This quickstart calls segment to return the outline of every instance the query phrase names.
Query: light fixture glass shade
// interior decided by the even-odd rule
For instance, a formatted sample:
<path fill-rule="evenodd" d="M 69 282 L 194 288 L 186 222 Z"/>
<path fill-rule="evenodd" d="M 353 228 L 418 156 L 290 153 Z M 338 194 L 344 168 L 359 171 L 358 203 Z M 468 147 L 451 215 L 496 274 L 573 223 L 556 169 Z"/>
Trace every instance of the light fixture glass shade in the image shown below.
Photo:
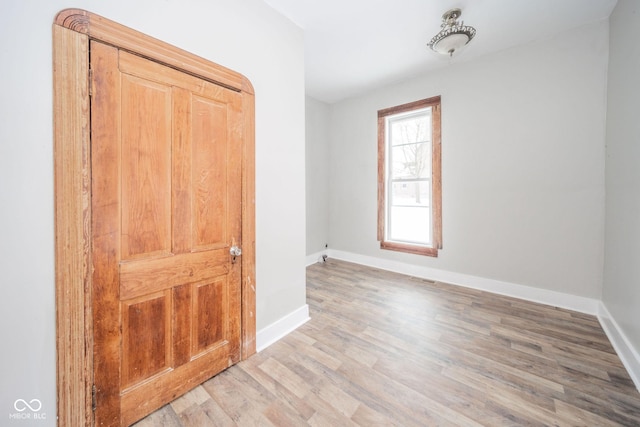
<path fill-rule="evenodd" d="M 435 51 L 442 54 L 448 55 L 452 55 L 456 51 L 465 45 L 470 41 L 470 37 L 464 33 L 452 33 L 439 40 L 435 42 L 431 48 Z"/>
<path fill-rule="evenodd" d="M 458 23 L 457 20 L 461 14 L 461 9 L 452 9 L 443 14 L 443 22 L 441 26 L 442 30 L 432 38 L 428 45 L 433 51 L 447 55 L 452 56 L 454 52 L 467 44 L 475 36 L 476 30 L 470 26 L 465 26 L 463 22 Z"/>

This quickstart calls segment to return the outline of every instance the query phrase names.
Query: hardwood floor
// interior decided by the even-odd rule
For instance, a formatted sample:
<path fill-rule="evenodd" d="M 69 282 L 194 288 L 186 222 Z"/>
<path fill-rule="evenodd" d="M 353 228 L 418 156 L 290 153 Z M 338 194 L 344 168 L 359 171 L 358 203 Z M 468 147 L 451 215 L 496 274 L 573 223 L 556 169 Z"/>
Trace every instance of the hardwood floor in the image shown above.
<path fill-rule="evenodd" d="M 330 259 L 327 263 L 310 266 L 307 270 L 307 296 L 311 314 L 309 322 L 260 353 L 222 373 L 139 422 L 136 426 L 432 426 L 640 426 L 640 396 L 595 317 L 575 312 L 441 283 L 436 283 Z"/>

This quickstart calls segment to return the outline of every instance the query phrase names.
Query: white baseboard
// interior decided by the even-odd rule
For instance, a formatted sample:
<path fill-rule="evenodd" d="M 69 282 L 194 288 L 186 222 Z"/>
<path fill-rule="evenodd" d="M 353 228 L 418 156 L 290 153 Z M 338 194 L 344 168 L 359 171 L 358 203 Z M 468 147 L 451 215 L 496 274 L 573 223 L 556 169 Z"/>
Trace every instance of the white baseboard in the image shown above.
<path fill-rule="evenodd" d="M 334 258 L 421 278 L 480 290 L 521 299 L 576 311 L 593 315 L 598 315 L 599 300 L 567 294 L 559 292 L 470 275 L 452 272 L 390 260 L 335 250 L 329 250 L 329 259 Z"/>
<path fill-rule="evenodd" d="M 306 304 L 273 323 L 262 329 L 256 333 L 256 350 L 259 352 L 263 350 L 280 339 L 299 327 L 310 319 L 309 314 L 309 306 Z"/>
<path fill-rule="evenodd" d="M 306 262 L 307 267 L 308 267 L 312 264 L 314 264 L 319 261 L 322 256 L 323 253 L 321 252 L 316 252 L 315 254 L 307 255 Z"/>
<path fill-rule="evenodd" d="M 603 302 L 600 302 L 599 306 L 598 319 L 615 350 L 628 372 L 636 387 L 640 392 L 640 356 L 631 344 L 629 340 L 607 309 Z"/>
<path fill-rule="evenodd" d="M 316 253 L 309 255 L 306 256 L 306 266 L 309 266 L 316 263 L 320 262 L 322 258 L 322 256 L 327 254 L 327 251 L 321 251 Z"/>

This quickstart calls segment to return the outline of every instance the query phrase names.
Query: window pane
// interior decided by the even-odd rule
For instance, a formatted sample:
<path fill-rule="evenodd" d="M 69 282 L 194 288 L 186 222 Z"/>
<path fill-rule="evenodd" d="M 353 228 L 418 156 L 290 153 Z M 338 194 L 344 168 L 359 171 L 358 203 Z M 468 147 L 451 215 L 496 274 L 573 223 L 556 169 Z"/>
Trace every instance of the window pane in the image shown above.
<path fill-rule="evenodd" d="M 431 110 L 430 109 L 426 111 L 406 117 L 394 118 L 390 119 L 390 137 L 391 145 L 393 146 L 411 143 L 430 141 L 431 137 L 431 119 L 430 114 Z"/>
<path fill-rule="evenodd" d="M 406 179 L 429 178 L 431 174 L 431 143 L 417 143 L 408 145 L 394 146 L 391 150 L 392 168 L 391 179 Z"/>
<path fill-rule="evenodd" d="M 430 204 L 430 181 L 411 181 L 407 182 L 392 182 L 391 199 L 392 206 L 419 206 L 428 207 Z"/>
<path fill-rule="evenodd" d="M 428 245 L 431 241 L 430 228 L 430 209 L 419 207 L 390 207 L 389 232 L 388 239 L 392 241 L 411 242 Z"/>

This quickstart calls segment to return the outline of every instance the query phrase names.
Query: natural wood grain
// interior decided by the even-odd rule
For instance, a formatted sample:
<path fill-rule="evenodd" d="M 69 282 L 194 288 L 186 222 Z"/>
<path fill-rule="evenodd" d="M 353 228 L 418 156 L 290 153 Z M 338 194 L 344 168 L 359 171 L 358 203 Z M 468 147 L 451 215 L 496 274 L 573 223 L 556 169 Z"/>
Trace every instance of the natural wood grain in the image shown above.
<path fill-rule="evenodd" d="M 230 269 L 226 262 L 229 257 L 228 250 L 221 249 L 219 250 L 196 253 L 186 253 L 157 258 L 152 258 L 135 262 L 124 262 L 120 264 L 120 296 L 124 299 L 134 298 L 144 294 L 147 294 L 173 286 L 177 283 L 191 283 L 209 280 L 218 276 L 228 274 Z"/>
<path fill-rule="evenodd" d="M 191 358 L 191 351 L 190 346 L 192 334 L 192 318 L 185 316 L 174 316 L 172 319 L 173 350 L 172 348 L 174 366 L 178 367 L 187 363 Z M 191 284 L 187 283 L 173 288 L 173 297 L 172 299 L 173 307 L 172 313 L 188 312 L 192 306 L 193 288 Z"/>
<path fill-rule="evenodd" d="M 640 396 L 594 316 L 441 283 L 428 281 L 330 259 L 327 263 L 310 266 L 307 270 L 307 294 L 311 312 L 311 320 L 264 351 L 228 369 L 138 424 L 143 427 L 164 416 L 172 426 L 175 414 L 184 426 L 308 425 L 335 426 L 631 426 L 640 425 Z"/>
<path fill-rule="evenodd" d="M 121 242 L 120 217 L 121 202 L 118 181 L 119 166 L 121 157 L 120 144 L 111 143 L 112 136 L 119 134 L 121 116 L 119 112 L 118 94 L 120 93 L 120 77 L 117 71 L 118 55 L 117 49 L 100 43 L 91 42 L 92 93 L 91 104 L 92 115 L 91 128 L 91 166 L 92 186 L 91 191 L 92 233 L 90 241 L 92 242 L 93 292 L 92 306 L 99 310 L 93 312 L 93 330 L 94 346 L 92 350 L 94 361 L 93 382 L 96 388 L 96 408 L 94 412 L 95 420 L 104 425 L 116 425 L 120 423 L 120 387 L 122 375 L 120 362 L 121 336 L 119 289 L 119 267 Z M 106 111 L 110 114 L 101 114 Z"/>
<path fill-rule="evenodd" d="M 442 155 L 441 140 L 441 120 L 442 110 L 439 96 L 438 101 L 433 107 L 432 114 L 432 122 L 437 125 L 433 126 L 432 141 L 432 186 L 433 190 L 432 201 L 433 206 L 432 210 L 433 218 L 433 247 L 439 249 L 443 249 L 442 213 L 442 163 L 441 159 Z"/>
<path fill-rule="evenodd" d="M 186 71 L 194 75 L 220 85 L 253 94 L 253 88 L 248 79 L 234 71 L 208 61 L 202 58 L 149 36 L 90 12 L 78 9 L 66 9 L 58 13 L 55 19 L 55 24 L 83 34 L 94 40 L 102 41 L 108 44 L 120 47 L 127 51 L 141 53 L 151 53 L 156 60 L 172 68 Z"/>
<path fill-rule="evenodd" d="M 161 84 L 122 73 L 117 73 L 120 80 L 120 95 L 117 100 L 120 113 L 123 118 L 118 139 L 121 144 L 121 193 L 122 259 L 145 258 L 153 254 L 168 254 L 171 250 L 171 178 L 170 172 L 172 139 L 172 87 L 165 84 Z M 106 88 L 97 88 L 97 92 L 107 90 Z M 145 61 L 145 65 L 153 62 Z"/>
<path fill-rule="evenodd" d="M 229 314 L 227 311 L 226 279 L 222 278 L 209 283 L 201 284 L 194 287 L 194 308 L 193 329 L 192 335 L 194 338 L 192 344 L 192 352 L 195 357 L 200 353 L 205 351 L 211 346 L 219 342 L 227 337 L 227 318 Z"/>
<path fill-rule="evenodd" d="M 90 176 L 87 172 L 90 163 L 89 140 L 89 89 L 87 80 L 89 47 L 86 37 L 65 28 L 53 26 L 54 132 L 55 229 L 56 333 L 57 359 L 57 414 L 60 425 L 88 425 L 91 421 L 91 385 L 92 359 L 90 355 L 92 346 L 91 319 L 91 260 L 90 247 L 87 242 L 90 231 Z"/>
<path fill-rule="evenodd" d="M 170 368 L 173 364 L 171 358 L 171 322 L 169 305 L 170 299 L 168 290 L 155 296 L 138 301 L 124 301 L 122 310 L 123 350 L 122 366 L 126 369 L 122 372 L 122 387 L 126 388 L 163 370 Z M 149 334 L 149 325 L 153 326 Z"/>
<path fill-rule="evenodd" d="M 174 164 L 172 171 L 172 212 L 172 253 L 179 254 L 191 252 L 192 245 L 190 220 L 191 214 L 192 198 L 190 174 L 192 169 L 192 128 L 184 118 L 192 116 L 191 92 L 187 89 L 174 86 L 172 93 L 173 111 L 177 114 L 173 114 L 173 145 L 172 156 Z"/>
<path fill-rule="evenodd" d="M 99 401 L 109 405 L 109 409 L 98 406 L 95 422 L 113 424 L 129 424 L 188 390 L 195 378 L 209 378 L 240 359 L 241 321 L 241 266 L 230 257 L 229 248 L 241 240 L 241 218 L 242 100 L 238 92 L 223 88 L 207 89 L 210 83 L 192 84 L 195 77 L 182 73 L 187 83 L 180 85 L 180 73 L 146 59 L 132 58 L 115 47 L 91 41 L 92 84 L 95 89 L 92 107 L 92 133 L 94 240 L 103 244 L 94 248 L 94 314 L 94 335 L 104 337 L 94 348 L 95 372 Z M 192 208 L 186 211 L 172 202 L 174 178 L 187 181 L 176 183 L 180 190 L 188 190 Z M 189 155 L 172 157 L 174 139 L 188 136 L 190 150 Z M 189 86 L 198 90 L 198 94 L 189 91 L 189 108 L 185 109 L 172 96 L 174 88 L 181 97 Z M 178 216 L 186 225 L 173 230 L 172 207 L 178 207 Z M 184 250 L 176 255 L 171 252 L 173 237 Z M 123 57 L 130 57 L 126 74 L 119 65 Z M 191 304 L 172 300 L 174 296 L 191 298 Z M 181 287 L 185 285 L 193 287 L 188 293 Z M 175 364 L 174 351 L 182 359 Z M 174 134 L 173 126 L 181 128 Z"/>
<path fill-rule="evenodd" d="M 242 181 L 242 246 L 243 254 L 241 258 L 242 269 L 242 360 L 256 353 L 256 257 L 255 250 L 256 244 L 255 203 L 255 97 L 251 91 L 242 92 L 242 106 L 244 121 L 242 131 L 243 138 Z"/>
<path fill-rule="evenodd" d="M 234 167 L 240 171 L 240 165 L 228 165 L 227 150 L 235 145 L 227 144 L 228 136 L 228 128 L 227 105 L 214 100 L 193 96 L 191 104 L 192 112 L 191 118 L 192 136 L 192 174 L 191 178 L 192 208 L 192 241 L 194 250 L 205 249 L 223 244 L 229 239 L 226 234 L 228 221 L 227 214 L 228 205 L 227 180 L 234 178 L 228 175 L 228 167 Z"/>
<path fill-rule="evenodd" d="M 56 290 L 58 417 L 60 425 L 89 425 L 93 423 L 92 403 L 94 328 L 108 326 L 107 332 L 98 336 L 99 345 L 109 353 L 116 350 L 115 329 L 109 326 L 113 316 L 113 307 L 100 307 L 100 315 L 94 319 L 91 302 L 103 294 L 93 295 L 94 278 L 98 278 L 102 287 L 118 279 L 106 266 L 115 264 L 119 254 L 108 248 L 122 247 L 112 224 L 101 219 L 103 214 L 118 208 L 120 199 L 109 196 L 99 198 L 98 215 L 91 211 L 92 189 L 116 185 L 98 177 L 92 182 L 93 173 L 91 139 L 100 134 L 90 136 L 90 97 L 89 44 L 93 39 L 121 49 L 122 68 L 130 71 L 132 60 L 153 59 L 157 65 L 166 66 L 166 75 L 172 78 L 183 72 L 187 89 L 205 97 L 212 91 L 232 93 L 237 99 L 227 113 L 240 117 L 239 124 L 229 128 L 233 147 L 242 147 L 228 166 L 235 174 L 225 176 L 231 182 L 242 182 L 240 191 L 234 191 L 232 198 L 251 204 L 232 214 L 243 218 L 235 229 L 232 244 L 242 244 L 245 255 L 239 265 L 228 274 L 231 279 L 242 283 L 242 292 L 231 292 L 229 302 L 241 307 L 242 314 L 228 320 L 229 328 L 242 329 L 241 338 L 231 343 L 231 348 L 242 349 L 243 358 L 255 352 L 255 183 L 254 160 L 243 156 L 254 156 L 254 92 L 251 83 L 242 75 L 87 11 L 68 9 L 58 13 L 54 23 L 54 113 L 56 225 Z M 192 290 L 190 286 L 178 286 L 167 294 L 165 317 L 177 340 L 170 352 L 183 363 L 190 357 L 175 348 L 190 337 L 191 323 L 170 318 L 168 313 L 191 306 Z M 174 224 L 185 221 L 179 218 L 169 225 L 169 239 L 165 230 L 146 229 L 137 235 L 158 232 L 162 235 L 157 253 L 183 253 L 191 250 L 190 239 L 175 238 Z M 180 391 L 164 386 L 174 396 L 206 379 L 207 363 L 204 359 L 191 369 L 180 368 L 180 375 L 189 376 Z M 110 382 L 117 384 L 120 378 L 120 366 L 107 367 L 100 362 L 101 372 L 109 372 L 109 379 L 97 377 L 101 382 L 97 396 L 98 406 L 104 405 Z M 178 163 L 187 165 L 186 169 L 171 171 L 171 180 L 182 180 L 181 172 L 192 170 L 180 154 L 193 152 L 176 143 L 170 155 Z M 143 412 L 158 397 L 150 390 L 144 390 L 149 401 L 130 399 L 125 405 Z M 107 149 L 92 154 L 106 165 L 115 164 L 120 155 Z M 170 195 L 172 208 L 183 206 L 190 210 L 191 204 L 173 196 L 180 195 L 181 187 Z M 178 112 L 183 106 L 177 93 L 183 88 L 174 85 L 171 109 Z M 190 138 L 189 129 L 177 129 L 184 124 L 173 122 L 176 138 Z M 97 248 L 101 265 L 94 268 L 91 249 Z M 100 423 L 118 424 L 116 417 L 100 417 Z M 216 368 L 220 369 L 237 360 L 235 355 Z M 142 227 L 156 220 L 137 222 Z M 114 103 L 103 100 L 106 110 Z M 132 182 L 129 189 L 137 190 L 137 184 Z M 147 199 L 153 200 L 153 194 L 147 192 Z M 93 88 L 94 97 L 102 97 Z M 185 115 L 192 114 L 187 106 Z M 140 230 L 133 226 L 133 234 Z M 141 251 L 149 251 L 143 244 Z M 111 398 L 118 400 L 116 392 Z"/>
<path fill-rule="evenodd" d="M 386 178 L 387 174 L 386 169 L 386 148 L 385 117 L 378 115 L 377 124 L 377 158 L 378 160 L 377 171 L 377 240 L 381 242 L 385 241 L 386 217 Z"/>

